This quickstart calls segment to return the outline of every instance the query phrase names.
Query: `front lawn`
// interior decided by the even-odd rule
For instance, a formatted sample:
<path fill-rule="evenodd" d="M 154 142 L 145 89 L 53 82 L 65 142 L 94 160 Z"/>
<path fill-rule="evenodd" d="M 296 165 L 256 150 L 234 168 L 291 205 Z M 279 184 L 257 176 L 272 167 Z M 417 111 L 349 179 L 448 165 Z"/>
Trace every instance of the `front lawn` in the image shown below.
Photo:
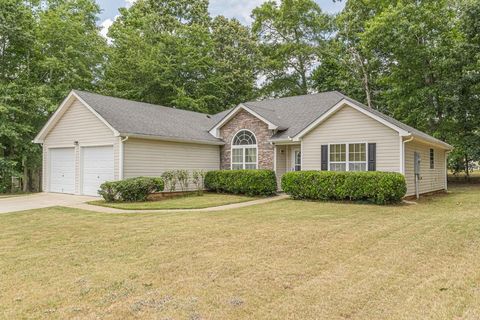
<path fill-rule="evenodd" d="M 210 193 L 206 193 L 202 196 L 192 195 L 157 201 L 137 202 L 118 202 L 108 203 L 103 200 L 91 201 L 89 204 L 128 210 L 148 210 L 171 209 L 188 209 L 207 208 L 255 200 L 257 198 L 238 195 L 224 194 Z"/>
<path fill-rule="evenodd" d="M 308 202 L 285 200 L 227 211 L 213 212 L 118 214 L 103 214 L 59 207 L 0 215 L 0 317 L 7 319 L 27 318 L 174 319 L 480 319 L 480 185 L 451 187 L 451 195 L 440 195 L 421 200 L 418 205 L 384 206 L 340 203 Z"/>

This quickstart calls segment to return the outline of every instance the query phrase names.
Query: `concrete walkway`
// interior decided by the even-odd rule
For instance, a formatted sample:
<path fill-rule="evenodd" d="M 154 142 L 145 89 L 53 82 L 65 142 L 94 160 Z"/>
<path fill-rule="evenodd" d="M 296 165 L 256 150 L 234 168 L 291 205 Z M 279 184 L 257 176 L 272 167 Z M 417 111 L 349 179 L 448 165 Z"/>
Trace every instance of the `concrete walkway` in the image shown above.
<path fill-rule="evenodd" d="M 100 199 L 97 197 L 51 193 L 35 193 L 37 194 L 24 195 L 4 198 L 0 198 L 0 213 L 6 213 L 13 212 L 57 206 L 67 206 L 85 203 L 85 202 Z"/>
<path fill-rule="evenodd" d="M 75 204 L 65 205 L 67 207 L 91 211 L 106 213 L 122 214 L 127 213 L 156 213 L 183 212 L 207 212 L 218 211 L 241 208 L 255 205 L 267 203 L 275 201 L 289 198 L 290 196 L 283 194 L 272 197 L 266 198 L 245 202 L 231 204 L 214 207 L 197 209 L 164 209 L 154 210 L 156 209 L 148 210 L 130 210 L 118 209 L 100 206 L 93 205 L 85 203 L 79 203 Z"/>

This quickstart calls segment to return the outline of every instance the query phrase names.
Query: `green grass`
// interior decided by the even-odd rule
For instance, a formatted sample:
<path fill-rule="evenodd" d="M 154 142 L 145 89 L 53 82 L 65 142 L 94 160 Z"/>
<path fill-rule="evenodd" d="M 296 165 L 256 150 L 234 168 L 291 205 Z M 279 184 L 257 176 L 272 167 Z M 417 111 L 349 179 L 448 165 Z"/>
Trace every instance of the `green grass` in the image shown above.
<path fill-rule="evenodd" d="M 60 207 L 0 215 L 0 318 L 11 319 L 25 318 L 178 319 L 480 319 L 480 185 L 452 186 L 450 195 L 439 195 L 421 199 L 417 205 L 382 206 L 355 204 L 311 202 L 284 200 L 234 210 L 215 212 L 104 214 Z"/>
<path fill-rule="evenodd" d="M 193 209 L 213 207 L 230 204 L 255 200 L 257 198 L 238 195 L 222 194 L 210 193 L 206 193 L 202 196 L 193 195 L 157 201 L 137 202 L 120 202 L 108 203 L 103 200 L 91 201 L 89 204 L 128 210 L 148 210 L 171 209 Z"/>

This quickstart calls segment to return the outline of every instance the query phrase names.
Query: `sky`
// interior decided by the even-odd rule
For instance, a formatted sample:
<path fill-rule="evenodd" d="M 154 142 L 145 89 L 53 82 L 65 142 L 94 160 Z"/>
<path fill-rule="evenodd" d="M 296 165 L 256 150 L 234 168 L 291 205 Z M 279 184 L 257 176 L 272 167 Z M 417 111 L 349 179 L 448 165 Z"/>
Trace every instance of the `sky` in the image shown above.
<path fill-rule="evenodd" d="M 241 22 L 247 25 L 251 23 L 250 12 L 251 14 L 252 9 L 258 6 L 266 0 L 210 0 L 209 10 L 213 16 L 219 15 L 223 15 L 230 18 L 236 18 Z M 102 28 L 102 34 L 106 36 L 108 29 L 111 25 L 118 14 L 118 7 L 129 7 L 136 0 L 97 0 L 102 10 L 99 23 Z M 335 2 L 332 0 L 315 0 L 324 12 L 333 13 L 340 11 L 344 5 L 344 1 L 340 2 Z"/>

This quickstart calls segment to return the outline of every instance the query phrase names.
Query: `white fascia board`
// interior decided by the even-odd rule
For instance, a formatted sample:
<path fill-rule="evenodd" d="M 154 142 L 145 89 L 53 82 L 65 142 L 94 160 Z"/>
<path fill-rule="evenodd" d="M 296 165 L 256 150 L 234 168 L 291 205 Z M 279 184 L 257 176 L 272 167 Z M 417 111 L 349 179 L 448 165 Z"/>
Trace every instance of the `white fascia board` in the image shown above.
<path fill-rule="evenodd" d="M 314 121 L 294 137 L 293 138 L 294 141 L 300 141 L 301 138 L 335 113 L 340 109 L 345 106 L 349 106 L 362 113 L 392 129 L 397 132 L 402 136 L 407 136 L 411 134 L 408 131 L 404 130 L 399 127 L 376 115 L 356 105 L 345 99 L 343 99 L 331 108 L 321 116 Z"/>
<path fill-rule="evenodd" d="M 412 135 L 414 138 L 414 140 L 424 144 L 437 147 L 441 149 L 448 150 L 450 151 L 454 149 L 454 147 L 440 140 L 435 139 L 427 139 L 423 137 L 417 136 L 419 135 L 412 134 Z"/>
<path fill-rule="evenodd" d="M 126 133 L 122 132 L 119 136 L 125 137 L 142 139 L 153 140 L 172 142 L 187 143 L 196 144 L 215 145 L 220 146 L 225 145 L 225 143 L 221 141 L 215 141 L 199 140 L 193 139 L 162 136 L 147 135 L 132 133 Z"/>
<path fill-rule="evenodd" d="M 74 98 L 78 100 L 113 132 L 115 136 L 120 136 L 119 132 L 116 130 L 102 117 L 91 107 L 72 90 L 67 97 L 63 101 L 41 130 L 33 140 L 34 143 L 43 143 L 46 136 L 55 125 L 60 119 L 66 111 L 73 101 Z"/>
<path fill-rule="evenodd" d="M 268 125 L 268 129 L 271 130 L 277 130 L 278 126 L 269 121 L 257 113 L 246 106 L 242 104 L 240 104 L 229 113 L 218 123 L 208 132 L 219 139 L 219 129 L 239 112 L 243 110 L 251 114 L 262 121 Z"/>

